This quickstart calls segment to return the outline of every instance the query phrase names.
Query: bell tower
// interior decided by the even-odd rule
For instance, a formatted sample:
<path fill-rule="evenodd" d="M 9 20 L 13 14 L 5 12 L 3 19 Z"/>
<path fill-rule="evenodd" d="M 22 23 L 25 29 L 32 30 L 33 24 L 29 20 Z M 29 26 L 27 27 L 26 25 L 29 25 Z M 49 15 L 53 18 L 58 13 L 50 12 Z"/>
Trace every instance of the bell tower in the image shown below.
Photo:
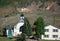
<path fill-rule="evenodd" d="M 23 12 L 21 12 L 20 17 L 19 23 L 24 23 L 24 16 Z"/>

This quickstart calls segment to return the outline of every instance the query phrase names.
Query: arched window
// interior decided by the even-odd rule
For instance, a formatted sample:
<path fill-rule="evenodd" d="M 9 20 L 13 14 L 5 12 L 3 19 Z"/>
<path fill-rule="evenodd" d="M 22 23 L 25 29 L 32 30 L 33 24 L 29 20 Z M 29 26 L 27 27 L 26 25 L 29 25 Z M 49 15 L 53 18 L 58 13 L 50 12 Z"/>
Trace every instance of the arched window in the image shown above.
<path fill-rule="evenodd" d="M 19 32 L 22 32 L 24 27 L 25 26 L 21 26 L 19 30 Z"/>

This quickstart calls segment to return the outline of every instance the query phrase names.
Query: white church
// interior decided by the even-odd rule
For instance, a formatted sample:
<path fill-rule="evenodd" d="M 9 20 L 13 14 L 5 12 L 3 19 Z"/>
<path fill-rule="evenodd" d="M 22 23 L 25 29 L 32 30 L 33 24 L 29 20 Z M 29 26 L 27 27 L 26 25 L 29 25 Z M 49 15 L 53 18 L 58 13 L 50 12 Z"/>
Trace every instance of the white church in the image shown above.
<path fill-rule="evenodd" d="M 7 27 L 6 30 L 7 37 L 15 37 L 21 34 L 22 32 L 22 30 L 24 26 L 24 15 L 22 11 L 20 17 L 20 18 L 16 25 L 15 25 L 12 27 Z"/>
<path fill-rule="evenodd" d="M 11 34 L 14 36 L 16 36 L 22 33 L 22 30 L 24 26 L 24 16 L 22 11 L 22 13 L 19 21 L 14 27 L 14 32 Z"/>

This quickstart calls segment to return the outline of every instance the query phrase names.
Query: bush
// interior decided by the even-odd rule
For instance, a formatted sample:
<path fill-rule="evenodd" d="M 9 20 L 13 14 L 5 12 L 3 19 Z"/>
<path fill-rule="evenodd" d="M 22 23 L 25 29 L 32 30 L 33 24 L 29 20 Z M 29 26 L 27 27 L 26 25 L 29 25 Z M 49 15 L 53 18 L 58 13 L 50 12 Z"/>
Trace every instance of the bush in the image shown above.
<path fill-rule="evenodd" d="M 26 41 L 25 36 L 25 34 L 23 33 L 17 37 L 16 41 Z"/>
<path fill-rule="evenodd" d="M 9 15 L 5 15 L 5 17 L 9 17 Z"/>

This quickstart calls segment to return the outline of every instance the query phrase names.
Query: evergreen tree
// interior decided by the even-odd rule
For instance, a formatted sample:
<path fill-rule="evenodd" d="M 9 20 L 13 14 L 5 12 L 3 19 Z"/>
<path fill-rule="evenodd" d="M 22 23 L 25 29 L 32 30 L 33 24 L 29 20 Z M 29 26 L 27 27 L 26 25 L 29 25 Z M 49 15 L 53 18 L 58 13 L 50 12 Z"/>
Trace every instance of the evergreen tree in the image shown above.
<path fill-rule="evenodd" d="M 24 33 L 28 36 L 32 35 L 32 31 L 31 26 L 27 18 L 25 18 L 24 21 L 24 32 L 22 33 Z"/>
<path fill-rule="evenodd" d="M 42 17 L 39 17 L 34 24 L 35 26 L 36 24 L 36 28 L 35 32 L 36 30 L 36 36 L 37 34 L 38 38 L 41 38 L 41 35 L 44 34 L 44 21 Z"/>
<path fill-rule="evenodd" d="M 0 0 L 0 6 L 3 6 L 8 5 L 12 2 L 9 0 Z"/>

